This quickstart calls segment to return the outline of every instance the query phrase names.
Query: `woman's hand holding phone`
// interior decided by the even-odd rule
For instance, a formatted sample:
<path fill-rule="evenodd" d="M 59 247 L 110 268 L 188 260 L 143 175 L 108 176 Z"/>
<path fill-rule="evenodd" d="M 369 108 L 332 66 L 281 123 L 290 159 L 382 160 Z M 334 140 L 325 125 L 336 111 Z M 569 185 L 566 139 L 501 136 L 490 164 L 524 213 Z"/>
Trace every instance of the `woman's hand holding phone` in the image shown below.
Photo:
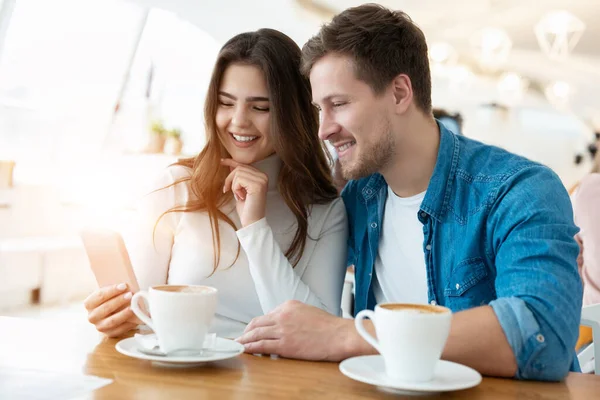
<path fill-rule="evenodd" d="M 128 290 L 128 285 L 124 283 L 107 286 L 98 289 L 88 296 L 84 301 L 85 308 L 88 312 L 88 318 L 89 322 L 95 325 L 96 329 L 109 337 L 119 337 L 132 330 L 142 323 L 135 315 L 130 307 L 132 292 Z"/>

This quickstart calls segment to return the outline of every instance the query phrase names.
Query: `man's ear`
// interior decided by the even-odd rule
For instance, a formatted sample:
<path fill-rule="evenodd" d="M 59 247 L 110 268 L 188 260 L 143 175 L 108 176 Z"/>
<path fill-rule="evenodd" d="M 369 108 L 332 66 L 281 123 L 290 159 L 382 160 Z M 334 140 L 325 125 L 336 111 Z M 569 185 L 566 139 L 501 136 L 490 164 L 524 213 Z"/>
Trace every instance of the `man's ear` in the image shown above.
<path fill-rule="evenodd" d="M 405 74 L 400 74 L 396 76 L 392 82 L 392 90 L 395 102 L 394 108 L 396 113 L 403 114 L 409 107 L 412 102 L 413 98 L 413 94 L 412 83 L 409 77 Z"/>

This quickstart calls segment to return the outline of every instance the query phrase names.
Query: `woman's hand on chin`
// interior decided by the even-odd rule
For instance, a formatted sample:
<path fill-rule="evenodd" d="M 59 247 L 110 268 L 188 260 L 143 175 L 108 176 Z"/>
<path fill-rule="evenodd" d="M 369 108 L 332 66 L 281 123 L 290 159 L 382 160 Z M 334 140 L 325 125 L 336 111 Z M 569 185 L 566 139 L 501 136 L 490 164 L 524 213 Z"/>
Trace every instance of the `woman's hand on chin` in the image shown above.
<path fill-rule="evenodd" d="M 226 179 L 223 189 L 224 193 L 232 191 L 236 200 L 236 208 L 243 227 L 245 227 L 265 217 L 266 213 L 266 198 L 268 187 L 268 176 L 264 173 L 253 167 L 239 163 L 231 159 L 222 159 L 221 164 L 229 167 L 231 172 Z"/>

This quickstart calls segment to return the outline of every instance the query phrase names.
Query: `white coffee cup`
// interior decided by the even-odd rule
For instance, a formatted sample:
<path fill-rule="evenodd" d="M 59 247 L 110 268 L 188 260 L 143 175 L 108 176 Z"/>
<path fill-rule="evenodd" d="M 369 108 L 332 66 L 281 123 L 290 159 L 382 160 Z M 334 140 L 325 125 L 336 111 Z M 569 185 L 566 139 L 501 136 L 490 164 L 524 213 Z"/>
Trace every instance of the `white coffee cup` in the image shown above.
<path fill-rule="evenodd" d="M 182 285 L 178 286 L 172 285 L 151 286 L 148 291 L 140 291 L 134 294 L 131 300 L 131 307 L 137 317 L 150 327 L 156 334 L 161 351 L 165 353 L 182 352 L 188 352 L 192 353 L 202 351 L 205 337 L 214 316 L 217 304 L 217 289 L 206 286 Z M 151 317 L 143 312 L 139 304 L 140 299 L 145 300 Z"/>
<path fill-rule="evenodd" d="M 439 306 L 395 303 L 383 303 L 376 306 L 374 312 L 370 310 L 364 310 L 358 313 L 355 320 L 355 325 L 359 334 L 383 356 L 387 375 L 393 379 L 408 382 L 425 382 L 433 379 L 436 365 L 440 358 L 449 334 L 452 314 L 450 309 Z M 371 319 L 375 327 L 377 340 L 365 329 L 363 322 L 365 318 Z"/>

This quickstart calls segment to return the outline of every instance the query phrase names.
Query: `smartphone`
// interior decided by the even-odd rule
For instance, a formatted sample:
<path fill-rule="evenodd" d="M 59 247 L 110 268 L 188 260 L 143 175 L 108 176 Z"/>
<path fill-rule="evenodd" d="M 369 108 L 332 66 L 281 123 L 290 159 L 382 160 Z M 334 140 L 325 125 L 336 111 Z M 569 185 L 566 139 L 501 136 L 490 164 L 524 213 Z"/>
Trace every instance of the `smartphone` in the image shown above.
<path fill-rule="evenodd" d="M 96 229 L 92 230 L 85 230 L 80 233 L 91 267 L 99 287 L 109 286 L 121 283 L 127 283 L 129 291 L 134 292 L 139 291 L 139 286 L 124 242 L 122 237 L 118 232 L 107 229 Z"/>

